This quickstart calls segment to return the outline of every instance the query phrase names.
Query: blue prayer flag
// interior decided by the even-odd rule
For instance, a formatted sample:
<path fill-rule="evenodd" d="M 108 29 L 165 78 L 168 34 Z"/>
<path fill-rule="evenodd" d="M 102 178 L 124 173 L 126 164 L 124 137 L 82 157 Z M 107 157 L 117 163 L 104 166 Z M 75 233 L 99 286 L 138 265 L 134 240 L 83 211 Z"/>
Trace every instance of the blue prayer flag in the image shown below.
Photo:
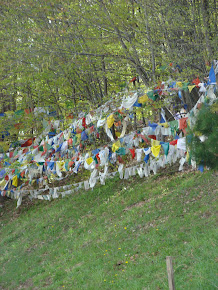
<path fill-rule="evenodd" d="M 213 63 L 212 65 L 209 73 L 209 76 L 208 85 L 215 84 L 216 84 L 216 79 L 215 72 L 213 67 Z"/>

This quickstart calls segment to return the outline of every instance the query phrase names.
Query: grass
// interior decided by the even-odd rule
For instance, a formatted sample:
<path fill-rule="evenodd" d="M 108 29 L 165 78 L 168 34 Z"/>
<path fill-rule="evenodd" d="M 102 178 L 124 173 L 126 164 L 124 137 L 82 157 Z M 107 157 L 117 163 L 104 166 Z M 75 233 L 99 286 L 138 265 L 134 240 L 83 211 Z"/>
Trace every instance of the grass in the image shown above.
<path fill-rule="evenodd" d="M 46 201 L 36 201 L 31 204 L 25 203 L 16 211 L 14 200 L 7 203 L 1 214 L 1 227 L 0 288 L 5 289 L 150 289 L 168 289 L 168 285 L 165 260 L 166 256 L 174 256 L 174 272 L 176 289 L 217 289 L 216 246 L 216 173 L 208 171 L 202 174 L 197 172 L 183 173 L 168 177 L 152 176 L 146 179 L 132 178 L 127 181 L 121 180 L 117 177 L 106 181 L 106 185 L 95 187 L 93 191 L 82 192 L 50 202 Z"/>

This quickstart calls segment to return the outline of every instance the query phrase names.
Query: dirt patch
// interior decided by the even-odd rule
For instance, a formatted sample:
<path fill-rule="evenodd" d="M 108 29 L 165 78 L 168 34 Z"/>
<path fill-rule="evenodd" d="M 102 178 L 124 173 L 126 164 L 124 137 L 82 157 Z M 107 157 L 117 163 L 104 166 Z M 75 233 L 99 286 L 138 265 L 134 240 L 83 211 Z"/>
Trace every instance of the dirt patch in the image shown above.
<path fill-rule="evenodd" d="M 75 265 L 74 265 L 72 269 L 74 269 L 80 267 L 85 263 L 83 262 L 81 262 L 79 263 Z"/>
<path fill-rule="evenodd" d="M 32 201 L 27 197 L 23 197 L 22 204 L 22 206 L 17 209 L 16 208 L 16 201 L 12 199 L 8 198 L 4 200 L 4 202 L 3 206 L 0 210 L 0 217 L 3 221 L 4 220 L 4 216 L 10 217 L 10 221 L 12 221 L 18 218 L 24 211 L 28 211 L 32 206 L 38 202 L 38 200 L 32 200 Z M 8 221 L 8 218 L 7 219 Z"/>
<path fill-rule="evenodd" d="M 200 218 L 204 218 L 208 219 L 212 214 L 211 212 L 207 211 L 205 212 L 201 215 L 199 215 Z"/>
<path fill-rule="evenodd" d="M 145 201 L 141 201 L 137 203 L 136 203 L 125 208 L 123 211 L 127 211 L 132 209 L 133 208 L 139 208 L 143 207 L 143 205 L 147 202 Z"/>
<path fill-rule="evenodd" d="M 25 283 L 20 284 L 18 288 L 16 289 L 40 289 L 38 287 L 34 287 L 33 284 L 32 279 L 29 279 L 24 282 Z"/>
<path fill-rule="evenodd" d="M 135 208 L 140 208 L 144 206 L 146 204 L 152 201 L 159 199 L 161 199 L 171 193 L 169 192 L 170 193 L 165 192 L 159 195 L 156 195 L 156 196 L 143 201 L 137 202 L 139 203 L 134 203 L 134 204 L 127 207 L 122 211 L 127 211 L 132 209 Z"/>

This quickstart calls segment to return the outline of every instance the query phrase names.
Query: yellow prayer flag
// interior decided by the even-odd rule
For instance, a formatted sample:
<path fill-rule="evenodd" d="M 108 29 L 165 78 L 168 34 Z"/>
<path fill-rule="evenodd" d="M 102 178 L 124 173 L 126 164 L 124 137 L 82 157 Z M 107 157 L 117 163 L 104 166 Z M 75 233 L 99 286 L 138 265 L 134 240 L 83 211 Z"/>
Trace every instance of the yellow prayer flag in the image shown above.
<path fill-rule="evenodd" d="M 61 161 L 60 164 L 61 162 L 62 171 L 66 171 L 65 162 L 66 161 Z"/>
<path fill-rule="evenodd" d="M 93 162 L 93 158 L 91 157 L 90 157 L 86 159 L 87 164 L 89 165 Z"/>
<path fill-rule="evenodd" d="M 121 146 L 121 145 L 120 141 L 115 142 L 112 146 L 112 151 L 114 152 L 118 150 Z"/>
<path fill-rule="evenodd" d="M 161 145 L 156 145 L 158 146 L 152 146 L 151 149 L 152 152 L 155 157 L 157 157 L 159 154 L 161 147 Z"/>
<path fill-rule="evenodd" d="M 195 86 L 196 85 L 191 85 L 193 86 L 188 86 L 189 91 L 191 94 L 191 92 Z"/>
<path fill-rule="evenodd" d="M 16 174 L 12 179 L 12 185 L 16 187 L 18 186 L 18 178 Z"/>
<path fill-rule="evenodd" d="M 65 161 L 59 161 L 58 160 L 57 165 L 61 172 L 62 171 L 66 171 L 65 165 Z"/>
<path fill-rule="evenodd" d="M 115 132 L 116 137 L 120 137 L 121 133 L 119 132 Z"/>
<path fill-rule="evenodd" d="M 148 101 L 148 97 L 147 94 L 144 95 L 138 98 L 138 103 L 142 103 L 142 104 Z"/>
<path fill-rule="evenodd" d="M 159 123 L 159 125 L 164 127 L 167 128 L 169 127 L 169 125 L 166 121 L 165 123 Z"/>
<path fill-rule="evenodd" d="M 183 85 L 182 82 L 176 82 L 176 86 L 182 88 Z"/>
<path fill-rule="evenodd" d="M 5 113 L 7 116 L 14 115 L 14 112 L 12 111 L 6 111 Z"/>
<path fill-rule="evenodd" d="M 109 115 L 109 117 L 107 119 L 107 123 L 109 130 L 113 125 L 115 120 L 113 114 Z"/>

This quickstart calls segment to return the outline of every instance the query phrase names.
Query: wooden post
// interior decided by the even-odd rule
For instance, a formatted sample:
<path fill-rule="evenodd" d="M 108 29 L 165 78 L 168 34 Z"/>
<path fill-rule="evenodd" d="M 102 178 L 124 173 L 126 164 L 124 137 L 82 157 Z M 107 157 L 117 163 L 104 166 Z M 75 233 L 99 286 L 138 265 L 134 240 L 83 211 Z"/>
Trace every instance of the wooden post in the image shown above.
<path fill-rule="evenodd" d="M 167 268 L 168 278 L 169 290 L 175 290 L 174 278 L 173 267 L 172 258 L 171 256 L 167 256 L 166 258 L 166 262 Z"/>

